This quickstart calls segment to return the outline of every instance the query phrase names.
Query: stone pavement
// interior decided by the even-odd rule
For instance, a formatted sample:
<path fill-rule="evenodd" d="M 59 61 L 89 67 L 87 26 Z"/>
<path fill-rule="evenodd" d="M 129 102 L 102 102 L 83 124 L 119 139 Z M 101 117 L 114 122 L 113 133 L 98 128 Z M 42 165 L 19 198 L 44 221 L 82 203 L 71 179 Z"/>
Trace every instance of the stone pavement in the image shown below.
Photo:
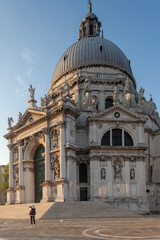
<path fill-rule="evenodd" d="M 40 220 L 36 220 L 36 227 L 31 227 L 29 219 L 28 220 L 0 219 L 0 240 L 23 240 L 30 239 L 35 240 L 42 239 L 63 240 L 61 239 L 67 240 L 71 239 L 72 240 L 91 240 L 95 239 L 114 240 L 152 240 L 156 239 L 160 240 L 160 215 L 154 216 L 149 215 L 144 217 L 138 218 L 96 218 L 62 219 Z"/>

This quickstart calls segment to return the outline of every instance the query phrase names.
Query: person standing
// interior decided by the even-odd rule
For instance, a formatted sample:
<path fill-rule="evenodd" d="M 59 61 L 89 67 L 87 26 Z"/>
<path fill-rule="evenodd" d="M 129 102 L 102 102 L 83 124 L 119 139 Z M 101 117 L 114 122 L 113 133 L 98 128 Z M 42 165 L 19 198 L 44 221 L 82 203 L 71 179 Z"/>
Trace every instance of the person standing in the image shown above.
<path fill-rule="evenodd" d="M 34 205 L 33 205 L 30 210 L 30 213 L 29 213 L 31 221 L 31 226 L 35 226 L 35 220 L 36 210 Z"/>

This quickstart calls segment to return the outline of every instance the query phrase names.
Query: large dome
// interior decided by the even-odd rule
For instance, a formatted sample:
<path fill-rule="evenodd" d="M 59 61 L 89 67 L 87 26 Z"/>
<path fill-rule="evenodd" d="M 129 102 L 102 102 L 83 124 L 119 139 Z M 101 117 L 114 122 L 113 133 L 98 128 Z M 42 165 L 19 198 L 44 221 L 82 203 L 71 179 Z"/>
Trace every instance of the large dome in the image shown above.
<path fill-rule="evenodd" d="M 98 37 L 88 37 L 80 40 L 75 43 L 70 47 L 68 49 L 63 55 L 57 65 L 54 72 L 52 82 L 54 82 L 59 79 L 63 75 L 72 71 L 78 69 L 85 67 L 94 66 L 107 66 L 119 69 L 128 74 L 133 78 L 132 73 L 131 67 L 130 66 L 130 62 L 126 57 L 122 51 L 115 44 L 108 40 L 104 38 Z"/>

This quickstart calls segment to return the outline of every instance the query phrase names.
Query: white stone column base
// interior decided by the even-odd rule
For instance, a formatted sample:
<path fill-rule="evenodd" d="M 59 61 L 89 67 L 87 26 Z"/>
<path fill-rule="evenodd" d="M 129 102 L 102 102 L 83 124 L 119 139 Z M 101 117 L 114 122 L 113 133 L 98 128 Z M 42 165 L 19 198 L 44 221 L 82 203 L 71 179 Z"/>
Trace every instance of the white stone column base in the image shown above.
<path fill-rule="evenodd" d="M 55 202 L 63 202 L 68 199 L 68 193 L 67 189 L 68 185 L 68 182 L 62 179 L 60 179 L 56 181 L 57 187 L 57 196 L 55 200 Z"/>
<path fill-rule="evenodd" d="M 6 204 L 9 204 L 7 205 L 12 204 L 14 203 L 14 189 L 13 188 L 9 188 L 6 190 L 7 194 L 7 200 Z"/>
<path fill-rule="evenodd" d="M 43 198 L 42 198 L 41 202 L 52 202 L 53 201 L 52 196 L 52 182 L 50 181 L 45 181 L 45 182 L 41 184 L 42 188 L 42 194 Z"/>
<path fill-rule="evenodd" d="M 24 195 L 25 187 L 24 186 L 20 186 L 16 188 L 16 199 L 15 203 L 18 204 L 24 203 Z"/>

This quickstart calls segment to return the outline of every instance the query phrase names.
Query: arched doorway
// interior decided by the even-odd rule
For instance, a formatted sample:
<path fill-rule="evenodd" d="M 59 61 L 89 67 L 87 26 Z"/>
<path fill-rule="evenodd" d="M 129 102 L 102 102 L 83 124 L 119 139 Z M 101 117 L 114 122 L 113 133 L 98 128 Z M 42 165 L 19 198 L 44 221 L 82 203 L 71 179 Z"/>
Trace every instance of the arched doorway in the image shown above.
<path fill-rule="evenodd" d="M 41 182 L 42 184 L 45 180 L 45 168 L 44 157 L 42 156 L 45 151 L 44 147 L 42 146 L 44 145 L 40 145 L 37 149 L 34 155 L 34 163 L 35 179 L 35 202 L 40 202 L 42 199 L 42 189 Z"/>
<path fill-rule="evenodd" d="M 80 192 L 80 201 L 87 201 L 88 199 L 88 193 L 87 188 L 88 190 L 87 186 L 88 180 L 88 174 L 87 165 L 83 163 L 82 162 L 79 166 L 79 176 Z"/>

